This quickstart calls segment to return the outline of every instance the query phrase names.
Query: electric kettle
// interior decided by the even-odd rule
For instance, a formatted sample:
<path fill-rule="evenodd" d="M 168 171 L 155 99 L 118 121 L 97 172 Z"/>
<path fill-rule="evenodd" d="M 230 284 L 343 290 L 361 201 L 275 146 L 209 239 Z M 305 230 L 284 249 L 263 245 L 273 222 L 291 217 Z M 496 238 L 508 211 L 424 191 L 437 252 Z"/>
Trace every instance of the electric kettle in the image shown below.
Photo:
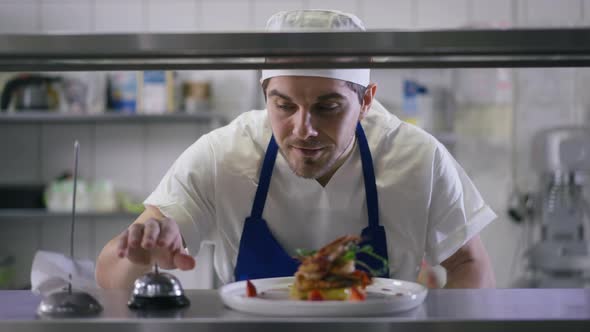
<path fill-rule="evenodd" d="M 58 77 L 47 76 L 35 74 L 24 74 L 16 77 L 8 81 L 5 86 L 0 97 L 0 110 L 5 111 L 11 108 L 17 111 L 46 110 L 53 110 L 58 108 L 61 99 L 62 91 L 62 79 Z"/>

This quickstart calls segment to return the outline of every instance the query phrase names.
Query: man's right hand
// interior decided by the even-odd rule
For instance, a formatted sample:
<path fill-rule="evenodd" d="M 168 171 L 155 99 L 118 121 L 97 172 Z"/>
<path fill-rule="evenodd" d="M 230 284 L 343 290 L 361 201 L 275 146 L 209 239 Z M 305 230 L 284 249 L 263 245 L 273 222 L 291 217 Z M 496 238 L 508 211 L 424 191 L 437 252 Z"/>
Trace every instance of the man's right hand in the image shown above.
<path fill-rule="evenodd" d="M 152 265 L 157 262 L 161 268 L 168 269 L 172 269 L 189 270 L 194 268 L 195 264 L 195 260 L 192 256 L 188 254 L 184 248 L 182 239 L 178 225 L 172 220 L 168 218 L 162 218 L 158 219 L 150 218 L 142 222 L 136 222 L 131 225 L 117 237 L 117 251 L 120 258 L 126 258 L 133 263 L 141 265 Z"/>

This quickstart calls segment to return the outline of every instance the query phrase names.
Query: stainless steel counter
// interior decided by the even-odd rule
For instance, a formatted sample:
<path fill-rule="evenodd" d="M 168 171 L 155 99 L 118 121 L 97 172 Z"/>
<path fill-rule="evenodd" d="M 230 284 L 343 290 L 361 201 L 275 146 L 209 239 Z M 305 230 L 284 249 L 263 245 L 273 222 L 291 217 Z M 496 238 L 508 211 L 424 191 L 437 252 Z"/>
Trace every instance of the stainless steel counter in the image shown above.
<path fill-rule="evenodd" d="M 314 318 L 306 317 L 270 317 L 246 314 L 230 310 L 223 305 L 216 291 L 206 290 L 195 290 L 186 292 L 193 305 L 183 310 L 166 312 L 136 312 L 126 309 L 128 293 L 120 291 L 102 291 L 95 294 L 106 310 L 96 318 L 76 319 L 38 319 L 34 313 L 41 299 L 27 291 L 0 291 L 0 331 L 81 331 L 85 332 L 146 331 L 257 331 L 280 330 L 284 332 L 297 330 L 314 331 L 422 331 L 476 331 L 481 332 L 498 330 L 505 331 L 563 331 L 590 331 L 590 289 L 499 289 L 495 290 L 432 290 L 422 305 L 414 310 L 386 317 L 347 317 L 343 318 L 325 317 Z"/>

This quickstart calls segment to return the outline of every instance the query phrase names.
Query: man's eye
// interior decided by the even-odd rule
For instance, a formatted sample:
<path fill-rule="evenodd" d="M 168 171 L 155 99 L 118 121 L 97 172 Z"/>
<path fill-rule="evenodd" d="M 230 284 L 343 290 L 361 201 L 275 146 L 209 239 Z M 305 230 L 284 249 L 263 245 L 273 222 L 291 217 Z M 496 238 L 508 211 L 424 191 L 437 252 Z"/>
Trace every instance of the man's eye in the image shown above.
<path fill-rule="evenodd" d="M 294 109 L 294 106 L 293 105 L 283 104 L 278 104 L 277 107 L 282 110 L 289 111 Z"/>
<path fill-rule="evenodd" d="M 338 109 L 339 107 L 339 105 L 337 104 L 329 104 L 325 105 L 317 105 L 316 108 L 319 111 L 323 112 L 334 111 Z"/>

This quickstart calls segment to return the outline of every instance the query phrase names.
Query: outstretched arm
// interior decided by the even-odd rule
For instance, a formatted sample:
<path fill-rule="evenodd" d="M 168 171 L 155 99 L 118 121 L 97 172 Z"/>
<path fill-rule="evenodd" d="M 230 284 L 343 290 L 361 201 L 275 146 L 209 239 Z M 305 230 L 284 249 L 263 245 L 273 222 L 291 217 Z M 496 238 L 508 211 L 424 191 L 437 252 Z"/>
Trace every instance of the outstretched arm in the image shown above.
<path fill-rule="evenodd" d="M 464 245 L 454 254 L 440 264 L 447 270 L 447 282 L 444 288 L 491 288 L 495 287 L 495 279 L 492 267 L 486 250 L 478 235 L 476 235 Z"/>

